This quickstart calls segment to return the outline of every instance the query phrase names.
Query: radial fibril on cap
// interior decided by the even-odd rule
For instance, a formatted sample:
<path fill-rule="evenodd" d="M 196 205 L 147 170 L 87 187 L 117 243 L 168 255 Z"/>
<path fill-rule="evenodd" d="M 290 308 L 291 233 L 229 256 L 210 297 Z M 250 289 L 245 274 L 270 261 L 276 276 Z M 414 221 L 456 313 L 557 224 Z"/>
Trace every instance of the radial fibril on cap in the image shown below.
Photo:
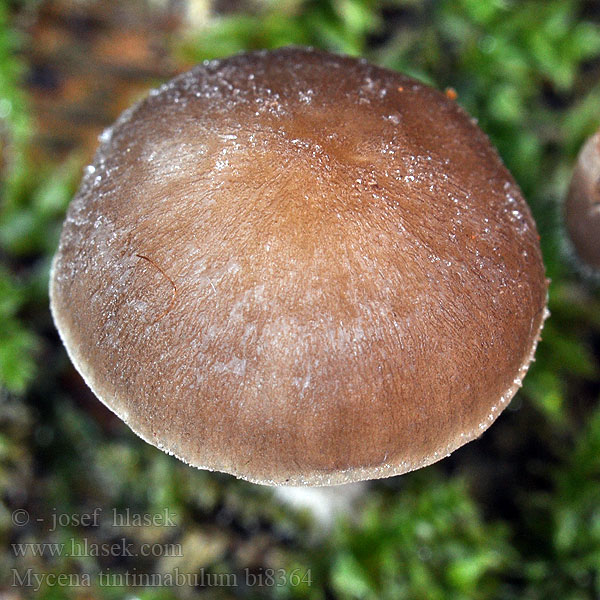
<path fill-rule="evenodd" d="M 545 315 L 546 284 L 536 228 L 521 193 L 484 134 L 450 98 L 410 78 L 357 60 L 310 50 L 289 48 L 208 62 L 173 80 L 125 113 L 105 137 L 68 213 L 52 272 L 51 299 L 53 315 L 72 360 L 95 393 L 145 440 L 199 467 L 223 471 L 260 483 L 322 485 L 395 475 L 433 463 L 480 434 L 495 419 L 514 394 L 532 358 Z"/>

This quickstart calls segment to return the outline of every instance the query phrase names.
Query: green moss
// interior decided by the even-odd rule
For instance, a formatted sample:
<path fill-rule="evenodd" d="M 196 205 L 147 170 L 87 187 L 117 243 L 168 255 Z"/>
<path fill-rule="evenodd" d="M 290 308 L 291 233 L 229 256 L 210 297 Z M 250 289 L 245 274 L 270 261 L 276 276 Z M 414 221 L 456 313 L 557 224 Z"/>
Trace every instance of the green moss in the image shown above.
<path fill-rule="evenodd" d="M 34 568 L 37 573 L 164 573 L 173 571 L 237 576 L 237 586 L 206 586 L 203 593 L 212 598 L 537 599 L 591 599 L 600 597 L 600 422 L 599 395 L 600 295 L 592 282 L 581 278 L 564 242 L 560 207 L 578 148 L 599 125 L 600 14 L 593 3 L 576 0 L 467 0 L 434 2 L 345 0 L 331 1 L 290 0 L 253 3 L 253 11 L 212 18 L 202 29 L 172 39 L 174 61 L 198 61 L 248 49 L 300 43 L 366 57 L 379 64 L 404 71 L 442 89 L 453 86 L 460 102 L 480 123 L 521 185 L 537 219 L 550 285 L 550 319 L 523 391 L 485 436 L 436 466 L 398 478 L 374 483 L 354 511 L 326 531 L 308 515 L 281 505 L 267 489 L 188 467 L 140 441 L 104 410 L 75 376 L 53 330 L 48 310 L 47 277 L 63 214 L 79 177 L 81 161 L 76 154 L 61 164 L 34 165 L 29 156 L 35 140 L 29 98 L 20 83 L 28 67 L 20 50 L 24 36 L 11 21 L 8 4 L 0 4 L 0 131 L 3 170 L 0 186 L 0 475 L 0 540 L 0 585 L 11 586 L 12 569 Z M 87 541 L 102 544 L 122 537 L 138 548 L 144 543 L 182 543 L 183 557 L 17 557 L 11 543 Z M 106 518 L 113 510 L 157 514 L 166 508 L 175 515 L 176 527 L 65 527 L 51 533 L 47 524 L 53 513 L 82 514 L 99 507 Z M 43 584 L 40 598 L 109 598 L 136 597 L 153 600 L 195 596 L 200 591 L 184 586 L 170 589 L 99 586 L 97 580 L 89 590 Z M 263 576 L 282 568 L 286 576 L 278 585 L 248 586 L 246 569 Z M 12 511 L 23 508 L 32 516 L 26 528 L 12 524 Z"/>

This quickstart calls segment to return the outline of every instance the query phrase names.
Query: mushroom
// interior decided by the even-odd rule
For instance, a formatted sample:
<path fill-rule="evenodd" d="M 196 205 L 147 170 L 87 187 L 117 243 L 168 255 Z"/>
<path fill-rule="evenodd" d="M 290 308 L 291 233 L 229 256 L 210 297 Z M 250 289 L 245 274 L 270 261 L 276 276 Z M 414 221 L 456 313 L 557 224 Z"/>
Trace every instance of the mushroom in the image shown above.
<path fill-rule="evenodd" d="M 587 140 L 579 154 L 571 182 L 565 206 L 565 217 L 568 233 L 577 254 L 583 262 L 596 270 L 600 270 L 600 129 L 597 133 Z"/>
<path fill-rule="evenodd" d="M 411 78 L 358 60 L 310 49 L 288 48 L 205 62 L 162 86 L 122 115 L 100 138 L 101 144 L 68 211 L 51 274 L 51 311 L 71 360 L 95 394 L 143 439 L 190 464 L 268 485 L 329 485 L 396 475 L 434 463 L 482 433 L 509 403 L 531 363 L 546 313 L 547 287 L 536 228 L 520 190 L 484 134 L 451 98 Z"/>

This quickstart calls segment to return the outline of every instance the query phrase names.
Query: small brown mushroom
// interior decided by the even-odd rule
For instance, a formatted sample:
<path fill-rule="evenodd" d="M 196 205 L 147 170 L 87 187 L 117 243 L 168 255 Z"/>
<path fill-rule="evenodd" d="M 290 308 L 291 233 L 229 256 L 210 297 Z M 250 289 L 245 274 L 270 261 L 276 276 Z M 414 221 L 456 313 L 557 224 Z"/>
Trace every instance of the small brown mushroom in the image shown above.
<path fill-rule="evenodd" d="M 600 270 L 600 130 L 587 140 L 580 152 L 572 178 L 565 206 L 565 217 L 568 233 L 578 256 L 589 266 L 595 269 Z"/>
<path fill-rule="evenodd" d="M 289 48 L 206 62 L 171 81 L 129 110 L 102 136 L 99 151 L 68 211 L 51 276 L 51 308 L 70 358 L 95 393 L 143 439 L 195 466 L 222 471 L 262 484 L 325 485 L 396 475 L 433 463 L 482 433 L 496 419 L 518 389 L 532 359 L 545 316 L 547 287 L 535 224 L 518 188 L 486 137 L 453 100 L 411 78 L 358 60 L 307 49 Z"/>

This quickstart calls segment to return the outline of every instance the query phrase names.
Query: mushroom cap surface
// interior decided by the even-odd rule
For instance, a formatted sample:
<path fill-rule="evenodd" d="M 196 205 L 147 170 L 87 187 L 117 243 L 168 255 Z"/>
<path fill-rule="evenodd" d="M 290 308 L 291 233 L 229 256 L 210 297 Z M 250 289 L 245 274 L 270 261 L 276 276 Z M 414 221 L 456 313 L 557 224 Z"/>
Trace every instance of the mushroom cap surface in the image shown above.
<path fill-rule="evenodd" d="M 578 156 L 565 205 L 565 214 L 567 229 L 571 240 L 579 257 L 588 265 L 596 270 L 600 270 L 600 130 L 586 141 Z"/>
<path fill-rule="evenodd" d="M 102 136 L 99 150 L 69 208 L 52 271 L 50 288 L 52 314 L 73 363 L 98 397 L 145 440 L 195 466 L 229 473 L 254 482 L 273 485 L 327 485 L 400 474 L 433 463 L 479 435 L 495 420 L 517 390 L 534 353 L 546 313 L 547 286 L 536 227 L 519 189 L 487 138 L 462 109 L 443 94 L 409 77 L 351 58 L 303 48 L 286 48 L 203 63 L 169 82 L 124 113 Z"/>

